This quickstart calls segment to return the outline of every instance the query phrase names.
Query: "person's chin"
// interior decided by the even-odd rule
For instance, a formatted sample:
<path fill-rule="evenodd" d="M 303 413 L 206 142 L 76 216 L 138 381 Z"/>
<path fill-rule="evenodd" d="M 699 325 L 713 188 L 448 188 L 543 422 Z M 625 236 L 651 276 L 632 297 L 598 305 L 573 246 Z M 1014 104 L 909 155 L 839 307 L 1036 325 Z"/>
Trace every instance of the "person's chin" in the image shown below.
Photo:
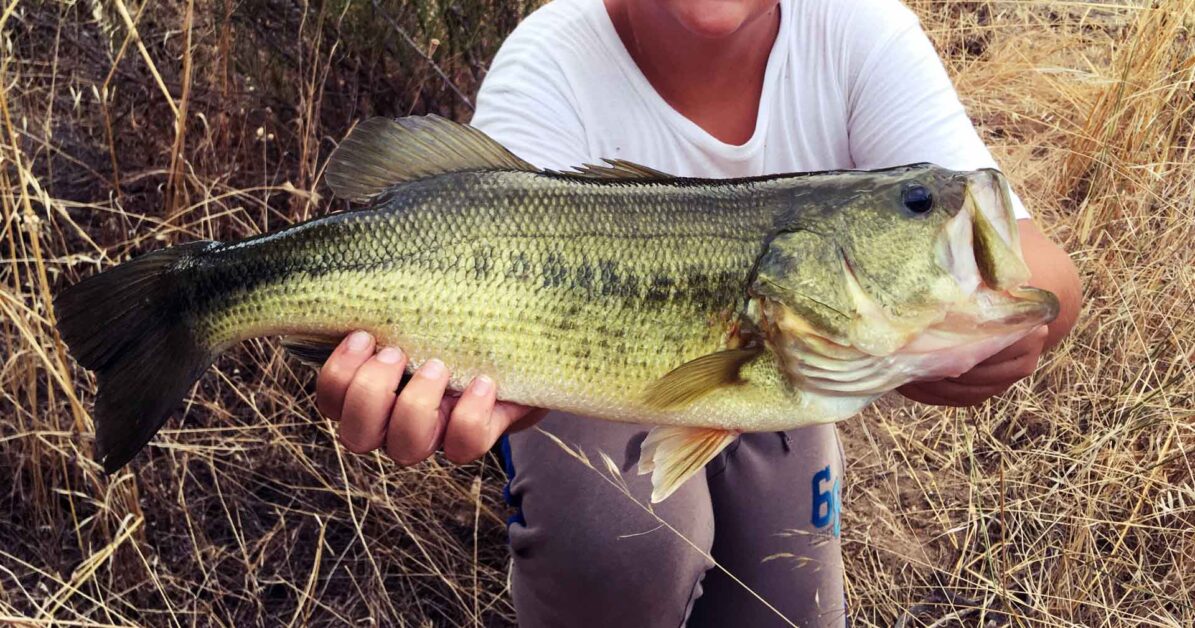
<path fill-rule="evenodd" d="M 703 38 L 718 39 L 734 34 L 750 20 L 755 3 L 738 0 L 684 0 L 672 3 L 672 14 L 688 31 Z"/>

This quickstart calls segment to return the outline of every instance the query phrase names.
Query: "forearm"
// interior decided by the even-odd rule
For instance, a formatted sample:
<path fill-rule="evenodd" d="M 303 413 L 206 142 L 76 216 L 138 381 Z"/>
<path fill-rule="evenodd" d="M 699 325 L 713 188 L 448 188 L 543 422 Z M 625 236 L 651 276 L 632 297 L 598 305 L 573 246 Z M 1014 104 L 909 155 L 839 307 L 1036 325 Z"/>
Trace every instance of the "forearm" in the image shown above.
<path fill-rule="evenodd" d="M 1077 270 L 1067 253 L 1041 233 L 1031 220 L 1019 220 L 1018 224 L 1024 257 L 1032 273 L 1030 284 L 1035 287 L 1051 291 L 1058 297 L 1060 304 L 1059 316 L 1048 326 L 1048 333 L 1045 343 L 1047 349 L 1059 343 L 1075 325 L 1081 306 L 1081 286 Z"/>

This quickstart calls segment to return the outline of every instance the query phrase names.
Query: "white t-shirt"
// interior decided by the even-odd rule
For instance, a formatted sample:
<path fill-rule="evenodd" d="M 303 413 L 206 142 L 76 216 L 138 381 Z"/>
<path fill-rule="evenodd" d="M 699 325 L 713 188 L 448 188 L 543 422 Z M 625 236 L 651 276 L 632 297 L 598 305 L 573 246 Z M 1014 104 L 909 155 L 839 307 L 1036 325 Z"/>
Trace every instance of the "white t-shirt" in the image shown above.
<path fill-rule="evenodd" d="M 843 169 L 873 169 L 927 161 L 958 171 L 997 166 L 966 114 L 940 60 L 913 13 L 896 0 L 781 0 L 781 26 L 768 60 L 754 135 L 743 145 L 724 144 L 670 106 L 652 87 L 620 40 L 601 0 L 555 0 L 534 12 L 504 41 L 481 87 L 472 124 L 526 160 L 541 167 L 562 169 L 607 158 L 622 158 L 680 176 L 725 178 L 792 172 Z M 1019 199 L 1014 199 L 1018 218 L 1029 217 Z"/>

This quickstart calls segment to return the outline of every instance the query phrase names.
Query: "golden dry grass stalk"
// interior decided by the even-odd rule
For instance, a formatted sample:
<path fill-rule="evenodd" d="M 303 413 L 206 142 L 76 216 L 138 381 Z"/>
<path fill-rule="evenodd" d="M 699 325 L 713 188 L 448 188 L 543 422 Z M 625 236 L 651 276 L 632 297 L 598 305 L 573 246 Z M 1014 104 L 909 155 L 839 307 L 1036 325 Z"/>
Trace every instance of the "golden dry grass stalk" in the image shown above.
<path fill-rule="evenodd" d="M 453 3 L 192 0 L 49 3 L 7 0 L 0 7 L 0 480 L 0 623 L 96 625 L 376 621 L 383 624 L 502 625 L 511 623 L 500 473 L 493 459 L 461 469 L 434 462 L 404 471 L 376 456 L 343 456 L 330 423 L 315 418 L 307 373 L 281 357 L 272 344 L 254 343 L 221 361 L 135 467 L 105 478 L 91 459 L 90 378 L 70 362 L 54 331 L 49 297 L 63 283 L 163 244 L 189 239 L 242 237 L 326 210 L 317 187 L 324 158 L 352 121 L 370 114 L 438 113 L 462 118 L 488 58 L 530 6 L 481 0 Z M 1195 96 L 1195 1 L 1059 2 L 974 2 L 911 0 L 952 71 L 968 109 L 1042 226 L 1069 249 L 1084 275 L 1086 305 L 1078 329 L 1030 380 L 978 410 L 942 410 L 894 401 L 842 425 L 849 462 L 843 531 L 852 618 L 860 625 L 1195 626 L 1195 411 L 1192 407 L 1195 304 Z"/>

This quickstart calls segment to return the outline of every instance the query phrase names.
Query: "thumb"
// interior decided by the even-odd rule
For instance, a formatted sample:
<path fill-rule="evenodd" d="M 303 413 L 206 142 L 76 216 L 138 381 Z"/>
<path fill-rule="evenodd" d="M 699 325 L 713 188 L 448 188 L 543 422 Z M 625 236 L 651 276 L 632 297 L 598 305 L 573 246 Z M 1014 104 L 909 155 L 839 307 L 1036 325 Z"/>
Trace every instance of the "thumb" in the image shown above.
<path fill-rule="evenodd" d="M 544 418 L 548 412 L 548 409 L 537 408 L 509 402 L 497 402 L 491 416 L 493 428 L 500 434 L 510 432 L 515 432 L 530 428 Z"/>

